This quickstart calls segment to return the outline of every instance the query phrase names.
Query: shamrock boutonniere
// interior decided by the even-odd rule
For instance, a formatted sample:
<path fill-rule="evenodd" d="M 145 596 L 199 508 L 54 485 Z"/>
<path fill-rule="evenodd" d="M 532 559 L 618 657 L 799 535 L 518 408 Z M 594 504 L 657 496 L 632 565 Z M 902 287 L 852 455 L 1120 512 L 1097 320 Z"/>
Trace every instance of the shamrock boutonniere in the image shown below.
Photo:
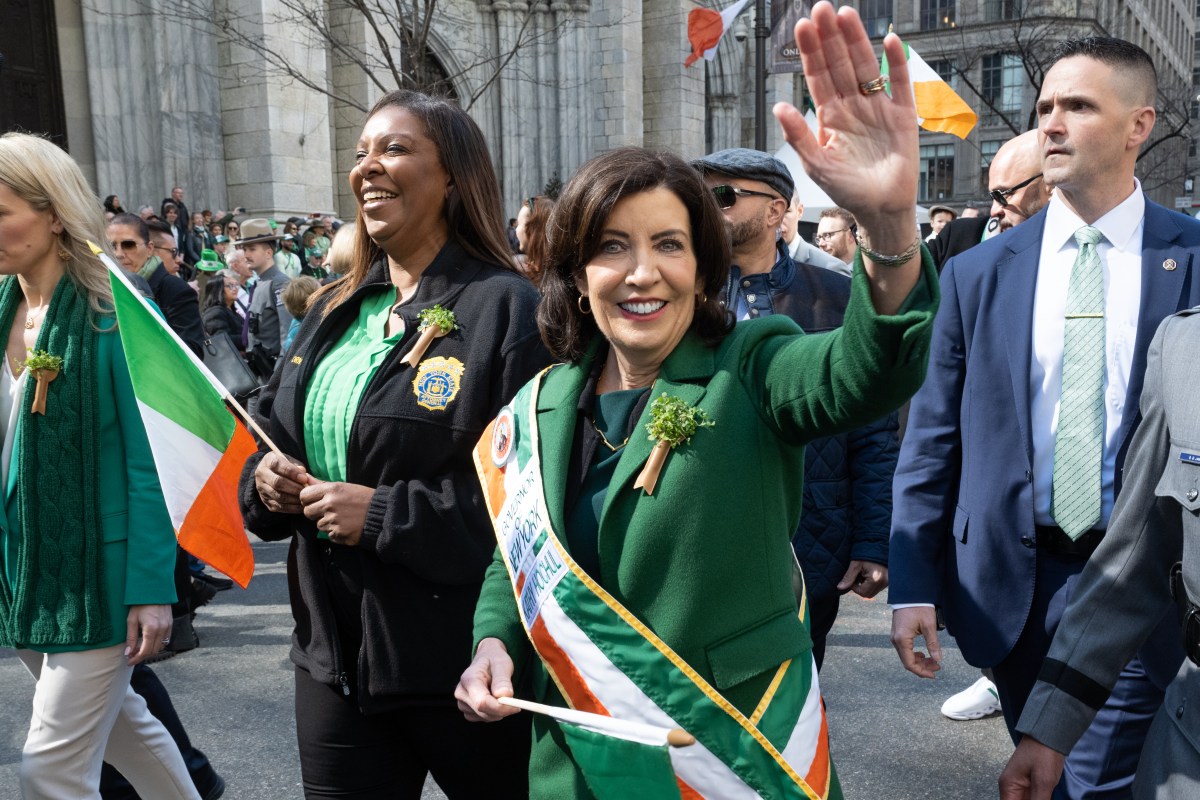
<path fill-rule="evenodd" d="M 418 330 L 421 334 L 410 351 L 401 361 L 415 368 L 434 339 L 448 334 L 458 328 L 455 314 L 439 305 L 420 311 Z"/>
<path fill-rule="evenodd" d="M 656 443 L 646 463 L 634 484 L 634 488 L 644 488 L 647 495 L 652 495 L 668 453 L 679 445 L 689 443 L 700 428 L 711 427 L 715 424 L 702 409 L 687 403 L 683 400 L 663 393 L 651 403 L 650 410 L 651 421 L 646 426 L 650 439 Z"/>
<path fill-rule="evenodd" d="M 31 413 L 44 415 L 46 411 L 46 402 L 49 384 L 57 377 L 63 367 L 63 358 L 53 355 L 43 350 L 33 350 L 25 362 L 25 367 L 36 380 L 35 394 L 31 408 Z"/>

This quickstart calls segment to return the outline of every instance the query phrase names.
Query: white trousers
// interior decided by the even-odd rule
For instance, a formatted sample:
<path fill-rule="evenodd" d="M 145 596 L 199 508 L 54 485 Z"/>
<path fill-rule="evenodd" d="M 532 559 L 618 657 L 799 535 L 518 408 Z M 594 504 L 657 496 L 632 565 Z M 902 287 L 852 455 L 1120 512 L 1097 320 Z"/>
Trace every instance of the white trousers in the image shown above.
<path fill-rule="evenodd" d="M 47 654 L 21 649 L 16 653 L 36 680 L 32 717 L 19 771 L 24 800 L 101 800 L 98 788 L 103 760 L 118 768 L 142 798 L 200 800 L 177 746 L 161 723 L 149 713 L 145 701 L 130 688 L 131 667 L 127 665 L 123 643 L 110 648 Z"/>

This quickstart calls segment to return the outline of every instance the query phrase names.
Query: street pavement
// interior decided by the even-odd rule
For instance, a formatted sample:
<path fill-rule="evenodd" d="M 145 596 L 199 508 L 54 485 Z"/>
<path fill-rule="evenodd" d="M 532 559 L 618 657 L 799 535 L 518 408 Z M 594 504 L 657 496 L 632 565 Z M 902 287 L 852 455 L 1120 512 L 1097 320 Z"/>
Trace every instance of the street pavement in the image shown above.
<path fill-rule="evenodd" d="M 922 681 L 903 671 L 887 638 L 890 614 L 885 598 L 866 602 L 852 595 L 843 600 L 841 614 L 831 636 L 821 683 L 829 713 L 832 752 L 847 798 L 878 800 L 977 800 L 996 796 L 996 780 L 1012 747 L 999 716 L 975 722 L 954 722 L 940 716 L 939 707 L 944 698 L 976 681 L 979 673 L 964 663 L 948 637 L 943 641 L 945 664 L 937 681 Z M 248 590 L 230 589 L 200 610 L 195 624 L 202 646 L 153 667 L 169 691 L 194 744 L 204 750 L 227 783 L 226 800 L 282 800 L 302 797 L 295 740 L 292 698 L 292 667 L 287 657 L 291 622 L 285 586 L 286 543 L 255 543 L 256 573 Z M 12 652 L 0 650 L 0 785 L 0 798 L 18 798 L 17 770 L 30 712 L 32 681 Z M 421 800 L 443 800 L 444 796 L 430 781 Z"/>

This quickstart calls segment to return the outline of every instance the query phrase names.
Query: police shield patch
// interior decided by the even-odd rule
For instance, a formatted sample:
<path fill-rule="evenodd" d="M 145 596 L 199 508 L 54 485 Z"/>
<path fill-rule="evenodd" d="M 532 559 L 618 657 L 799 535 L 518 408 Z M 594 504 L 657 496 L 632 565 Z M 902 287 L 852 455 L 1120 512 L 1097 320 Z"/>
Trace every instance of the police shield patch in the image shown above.
<path fill-rule="evenodd" d="M 460 387 L 460 379 L 464 370 L 464 364 L 455 358 L 434 357 L 423 361 L 418 366 L 417 374 L 412 383 L 418 405 L 433 411 L 443 411 L 455 399 Z"/>

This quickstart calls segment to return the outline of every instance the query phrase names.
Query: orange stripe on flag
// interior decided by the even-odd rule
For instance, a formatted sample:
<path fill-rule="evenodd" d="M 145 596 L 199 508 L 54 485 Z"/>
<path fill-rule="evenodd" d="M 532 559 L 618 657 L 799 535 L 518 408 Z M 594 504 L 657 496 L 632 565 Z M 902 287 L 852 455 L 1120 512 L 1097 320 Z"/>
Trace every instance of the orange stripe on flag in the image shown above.
<path fill-rule="evenodd" d="M 828 739 L 828 727 L 823 698 L 821 704 L 821 726 L 817 746 L 810 769 L 804 780 L 809 787 L 818 792 L 821 798 L 826 798 L 828 794 L 830 781 Z"/>
<path fill-rule="evenodd" d="M 220 460 L 189 510 L 177 535 L 179 544 L 185 550 L 231 578 L 245 589 L 254 571 L 253 554 L 245 531 L 238 500 L 238 482 L 247 458 L 257 450 L 254 440 L 239 420 L 235 426 L 235 431 Z"/>
<path fill-rule="evenodd" d="M 703 56 L 704 52 L 716 46 L 724 32 L 724 23 L 720 14 L 710 9 L 693 9 L 688 16 L 688 40 L 692 47 L 692 52 L 684 62 L 686 68 L 691 66 L 695 61 Z"/>
<path fill-rule="evenodd" d="M 681 800 L 706 800 L 703 796 L 680 778 L 676 775 L 676 780 L 679 786 L 681 795 Z"/>
<path fill-rule="evenodd" d="M 572 708 L 611 717 L 611 715 L 599 700 L 589 689 L 574 664 L 549 633 L 543 620 L 539 617 L 529 629 L 529 633 L 539 654 Z"/>

